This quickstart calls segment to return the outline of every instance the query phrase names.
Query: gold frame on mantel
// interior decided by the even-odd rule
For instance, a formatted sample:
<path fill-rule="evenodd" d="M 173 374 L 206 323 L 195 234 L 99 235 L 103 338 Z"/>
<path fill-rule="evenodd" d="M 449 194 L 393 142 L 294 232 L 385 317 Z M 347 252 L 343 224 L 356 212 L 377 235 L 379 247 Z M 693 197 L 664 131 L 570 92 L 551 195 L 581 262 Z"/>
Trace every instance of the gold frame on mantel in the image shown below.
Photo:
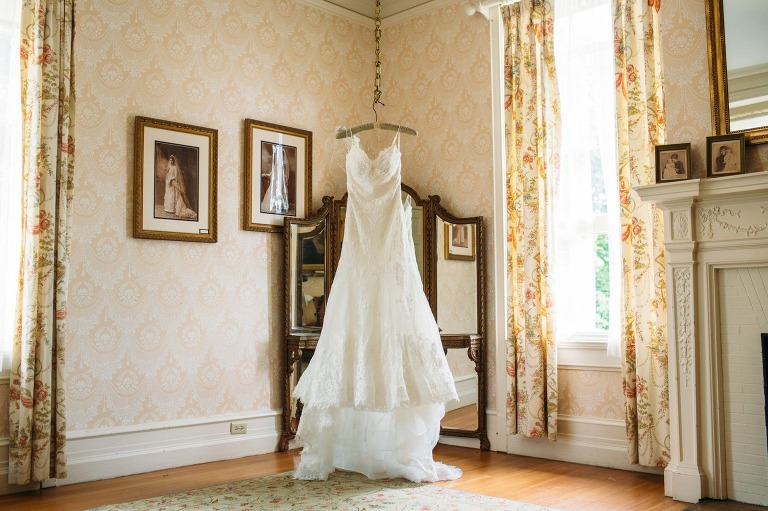
<path fill-rule="evenodd" d="M 710 84 L 712 119 L 712 132 L 714 136 L 740 133 L 744 133 L 747 143 L 752 144 L 768 143 L 768 126 L 732 131 L 730 129 L 729 105 L 728 96 L 728 87 L 723 6 L 723 0 L 706 0 L 706 9 L 708 44 L 708 56 L 710 75 Z"/>

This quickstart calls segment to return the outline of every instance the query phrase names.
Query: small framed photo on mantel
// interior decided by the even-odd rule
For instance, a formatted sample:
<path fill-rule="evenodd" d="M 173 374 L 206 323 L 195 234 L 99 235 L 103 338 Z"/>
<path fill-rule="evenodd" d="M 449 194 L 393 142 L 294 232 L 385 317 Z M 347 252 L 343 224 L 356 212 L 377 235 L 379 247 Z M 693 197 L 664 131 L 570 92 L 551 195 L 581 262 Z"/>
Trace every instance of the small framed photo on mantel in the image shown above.
<path fill-rule="evenodd" d="M 719 177 L 740 174 L 745 172 L 745 135 L 742 133 L 724 135 L 707 137 L 707 177 Z"/>
<path fill-rule="evenodd" d="M 134 139 L 134 217 L 133 236 L 137 238 L 215 243 L 217 239 L 217 130 L 208 128 L 145 117 L 136 116 Z"/>
<path fill-rule="evenodd" d="M 305 218 L 309 213 L 311 205 L 311 186 L 312 132 L 251 119 L 245 119 L 245 171 L 243 221 L 243 228 L 247 230 L 267 232 L 282 232 L 285 217 Z"/>
<path fill-rule="evenodd" d="M 691 143 L 684 143 L 682 144 L 658 145 L 655 148 L 655 158 L 656 182 L 661 183 L 691 179 Z"/>

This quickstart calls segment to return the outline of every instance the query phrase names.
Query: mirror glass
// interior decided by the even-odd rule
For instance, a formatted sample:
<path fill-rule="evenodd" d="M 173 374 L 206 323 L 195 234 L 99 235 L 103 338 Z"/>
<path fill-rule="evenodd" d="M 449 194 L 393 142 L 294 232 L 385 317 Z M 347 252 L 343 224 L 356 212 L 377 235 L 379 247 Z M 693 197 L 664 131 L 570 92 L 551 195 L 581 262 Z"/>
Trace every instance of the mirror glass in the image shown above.
<path fill-rule="evenodd" d="M 442 334 L 478 334 L 478 276 L 476 250 L 476 224 L 449 223 L 437 216 L 436 242 L 437 321 Z"/>
<path fill-rule="evenodd" d="M 424 282 L 424 259 L 425 255 L 424 242 L 424 207 L 421 205 L 405 191 L 401 191 L 401 198 L 404 204 L 409 204 L 411 208 L 411 218 L 412 236 L 417 263 L 422 282 Z M 346 212 L 346 206 L 342 205 L 339 210 L 338 221 L 338 228 L 339 254 L 343 244 L 345 220 Z"/>
<path fill-rule="evenodd" d="M 291 295 L 289 299 L 292 305 L 290 323 L 292 332 L 296 333 L 311 332 L 319 332 L 322 326 L 325 311 L 326 285 L 326 223 L 324 218 L 314 223 L 291 223 L 290 228 L 290 254 L 296 257 L 290 257 L 290 283 L 289 287 Z"/>
<path fill-rule="evenodd" d="M 722 0 L 727 76 L 730 131 L 738 131 L 768 126 L 768 49 L 768 2 L 764 0 Z"/>
<path fill-rule="evenodd" d="M 437 321 L 442 334 L 479 334 L 478 313 L 478 273 L 476 223 L 451 223 L 437 216 L 435 233 L 436 239 L 436 279 Z M 447 351 L 448 364 L 453 375 L 460 401 L 446 403 L 446 414 L 440 424 L 444 428 L 474 431 L 478 428 L 478 381 L 474 362 L 468 357 L 465 349 L 452 349 Z"/>

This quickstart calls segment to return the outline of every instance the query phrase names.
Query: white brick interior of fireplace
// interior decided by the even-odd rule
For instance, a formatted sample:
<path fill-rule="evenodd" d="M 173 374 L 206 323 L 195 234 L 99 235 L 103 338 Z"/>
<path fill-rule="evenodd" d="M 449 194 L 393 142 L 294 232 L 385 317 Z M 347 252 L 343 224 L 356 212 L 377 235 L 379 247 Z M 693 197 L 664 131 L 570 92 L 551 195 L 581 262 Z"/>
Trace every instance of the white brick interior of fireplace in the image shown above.
<path fill-rule="evenodd" d="M 718 271 L 718 308 L 720 331 L 720 349 L 723 389 L 723 420 L 727 498 L 741 502 L 768 506 L 768 440 L 766 436 L 765 403 L 761 346 L 761 333 L 768 333 L 768 267 L 723 268 Z"/>

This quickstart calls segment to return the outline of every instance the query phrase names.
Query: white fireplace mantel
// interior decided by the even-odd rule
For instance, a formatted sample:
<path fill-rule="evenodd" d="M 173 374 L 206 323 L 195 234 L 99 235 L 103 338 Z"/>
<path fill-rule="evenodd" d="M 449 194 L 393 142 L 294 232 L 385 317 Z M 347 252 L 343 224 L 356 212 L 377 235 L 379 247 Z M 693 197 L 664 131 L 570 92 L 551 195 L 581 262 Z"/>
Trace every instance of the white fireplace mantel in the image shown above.
<path fill-rule="evenodd" d="M 665 471 L 665 494 L 677 500 L 695 502 L 705 497 L 723 499 L 728 497 L 725 469 L 725 443 L 723 423 L 722 380 L 718 317 L 717 271 L 728 268 L 751 268 L 768 266 L 768 171 L 725 177 L 679 181 L 636 187 L 635 191 L 644 202 L 655 203 L 663 209 L 668 317 L 671 460 Z"/>

